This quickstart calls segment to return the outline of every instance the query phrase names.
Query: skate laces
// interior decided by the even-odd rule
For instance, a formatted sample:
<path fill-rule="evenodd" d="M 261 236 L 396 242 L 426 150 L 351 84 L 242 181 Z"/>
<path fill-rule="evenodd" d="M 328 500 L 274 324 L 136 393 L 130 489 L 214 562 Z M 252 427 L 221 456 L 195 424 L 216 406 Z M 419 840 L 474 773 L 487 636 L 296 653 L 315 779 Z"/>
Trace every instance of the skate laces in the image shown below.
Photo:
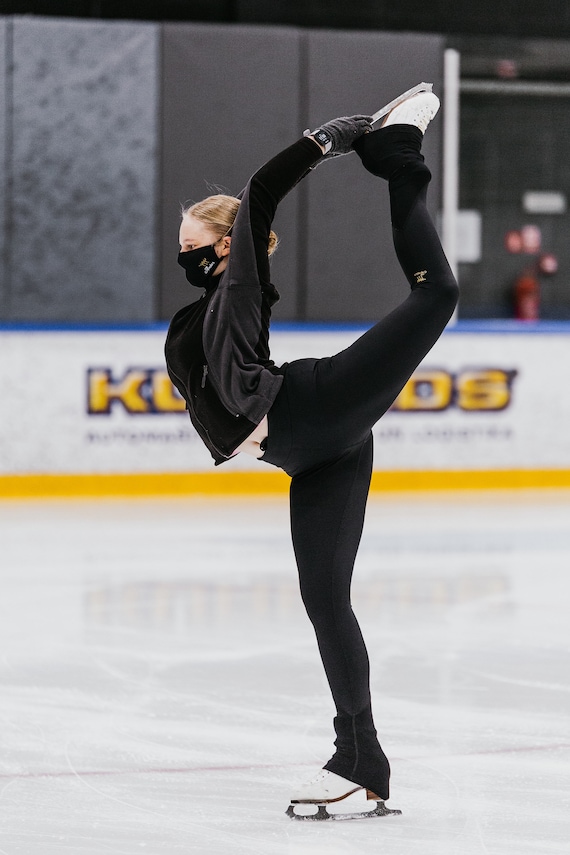
<path fill-rule="evenodd" d="M 435 112 L 432 106 L 428 105 L 424 105 L 421 109 L 418 110 L 416 118 L 416 123 L 420 130 L 424 133 L 432 119 L 434 118 Z"/>

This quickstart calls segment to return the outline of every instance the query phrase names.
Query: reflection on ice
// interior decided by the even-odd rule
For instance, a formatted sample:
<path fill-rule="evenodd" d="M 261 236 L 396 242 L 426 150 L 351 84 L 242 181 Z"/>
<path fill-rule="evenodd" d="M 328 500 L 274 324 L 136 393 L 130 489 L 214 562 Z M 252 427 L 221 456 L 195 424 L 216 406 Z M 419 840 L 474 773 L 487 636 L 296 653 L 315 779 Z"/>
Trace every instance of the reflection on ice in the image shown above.
<path fill-rule="evenodd" d="M 248 585 L 203 580 L 136 582 L 87 588 L 84 597 L 84 613 L 87 626 L 139 627 L 151 631 L 189 633 L 223 625 L 230 619 L 233 627 L 257 622 L 274 626 L 298 618 L 298 587 L 294 578 L 286 580 L 270 577 L 253 579 Z M 450 607 L 480 599 L 506 596 L 510 581 L 505 574 L 464 572 L 451 576 L 388 575 L 379 569 L 379 578 L 368 578 L 355 585 L 354 605 L 361 617 L 380 618 L 384 612 L 403 612 L 420 607 L 424 614 L 439 617 Z"/>

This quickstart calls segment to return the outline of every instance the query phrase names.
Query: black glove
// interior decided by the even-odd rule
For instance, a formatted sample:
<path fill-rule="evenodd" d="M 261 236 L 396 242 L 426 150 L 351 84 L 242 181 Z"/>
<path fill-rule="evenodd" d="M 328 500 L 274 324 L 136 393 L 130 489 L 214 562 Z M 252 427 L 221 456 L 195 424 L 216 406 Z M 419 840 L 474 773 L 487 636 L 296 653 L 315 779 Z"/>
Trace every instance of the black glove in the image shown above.
<path fill-rule="evenodd" d="M 350 117 L 342 117 L 331 120 L 310 133 L 325 149 L 325 158 L 351 153 L 353 143 L 362 135 L 373 130 L 371 116 L 357 115 Z M 306 130 L 305 135 L 310 135 Z"/>

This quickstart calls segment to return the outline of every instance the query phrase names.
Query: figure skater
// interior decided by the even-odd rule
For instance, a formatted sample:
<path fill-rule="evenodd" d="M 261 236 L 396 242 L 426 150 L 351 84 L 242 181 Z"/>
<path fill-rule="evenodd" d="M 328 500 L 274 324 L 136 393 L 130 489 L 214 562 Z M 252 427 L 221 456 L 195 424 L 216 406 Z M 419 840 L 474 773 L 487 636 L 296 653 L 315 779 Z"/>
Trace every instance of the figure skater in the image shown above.
<path fill-rule="evenodd" d="M 205 289 L 200 299 L 177 312 L 170 323 L 165 350 L 169 375 L 185 400 L 192 423 L 218 465 L 242 451 L 289 473 L 291 530 L 303 601 L 315 631 L 319 650 L 335 704 L 336 751 L 317 776 L 297 789 L 287 813 L 299 819 L 292 806 L 304 802 L 320 806 L 312 818 L 331 819 L 325 806 L 361 789 L 377 803 L 376 809 L 357 816 L 393 814 L 383 803 L 389 796 L 390 765 L 378 741 L 371 706 L 368 653 L 349 599 L 352 571 L 361 536 L 372 470 L 372 430 L 442 333 L 456 306 L 458 289 L 425 204 L 431 174 L 420 151 L 424 132 L 440 106 L 434 93 L 426 90 L 410 97 L 401 96 L 379 129 L 373 130 L 371 116 L 338 117 L 295 142 L 259 169 L 238 197 L 213 195 L 185 210 L 181 221 L 179 262 L 191 284 Z M 322 160 L 355 151 L 370 174 L 388 181 L 395 253 L 412 290 L 399 306 L 341 352 L 329 357 L 300 359 L 277 367 L 269 357 L 270 308 L 280 297 L 270 281 L 269 258 L 277 242 L 271 226 L 279 201 Z"/>

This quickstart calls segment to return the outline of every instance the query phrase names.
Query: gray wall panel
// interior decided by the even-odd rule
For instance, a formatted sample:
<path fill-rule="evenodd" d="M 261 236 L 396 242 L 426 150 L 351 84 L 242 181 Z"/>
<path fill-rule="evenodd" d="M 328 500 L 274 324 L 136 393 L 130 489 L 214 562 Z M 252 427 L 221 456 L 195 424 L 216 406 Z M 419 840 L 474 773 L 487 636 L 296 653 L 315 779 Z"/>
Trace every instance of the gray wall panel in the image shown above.
<path fill-rule="evenodd" d="M 308 183 L 308 215 L 307 318 L 327 320 L 372 320 L 385 314 L 406 296 L 408 285 L 396 261 L 392 243 L 386 183 L 365 171 L 355 154 L 320 165 Z M 443 39 L 438 37 L 404 34 L 311 31 L 309 35 L 308 124 L 312 127 L 335 116 L 374 112 L 401 92 L 421 81 L 434 82 L 436 92 L 441 93 Z M 434 175 L 430 192 L 432 214 L 440 205 L 441 113 L 430 127 L 425 139 L 424 152 Z"/>
<path fill-rule="evenodd" d="M 16 18 L 14 24 L 13 182 L 11 203 L 12 237 L 11 245 L 12 287 L 11 317 L 15 319 L 123 321 L 152 319 L 154 314 L 154 272 L 156 100 L 158 65 L 158 25 L 92 22 L 57 19 Z"/>
<path fill-rule="evenodd" d="M 255 169 L 302 134 L 299 98 L 299 32 L 285 28 L 182 25 L 164 25 L 163 40 L 163 133 L 162 150 L 161 315 L 167 319 L 181 306 L 196 299 L 200 292 L 186 283 L 183 272 L 176 262 L 181 205 L 188 201 L 198 201 L 216 190 L 215 185 L 231 195 L 239 192 Z M 275 224 L 282 243 L 272 263 L 272 278 L 282 296 L 273 313 L 276 318 L 293 318 L 296 312 L 297 248 L 297 215 L 301 196 L 296 189 L 280 205 Z"/>
<path fill-rule="evenodd" d="M 8 22 L 0 17 L 0 321 L 4 318 L 8 310 L 8 292 L 7 267 L 5 263 L 6 243 L 5 221 L 6 205 L 6 193 L 8 177 L 6 143 L 8 132 L 6 105 L 7 81 L 7 46 L 6 41 L 8 33 Z"/>

